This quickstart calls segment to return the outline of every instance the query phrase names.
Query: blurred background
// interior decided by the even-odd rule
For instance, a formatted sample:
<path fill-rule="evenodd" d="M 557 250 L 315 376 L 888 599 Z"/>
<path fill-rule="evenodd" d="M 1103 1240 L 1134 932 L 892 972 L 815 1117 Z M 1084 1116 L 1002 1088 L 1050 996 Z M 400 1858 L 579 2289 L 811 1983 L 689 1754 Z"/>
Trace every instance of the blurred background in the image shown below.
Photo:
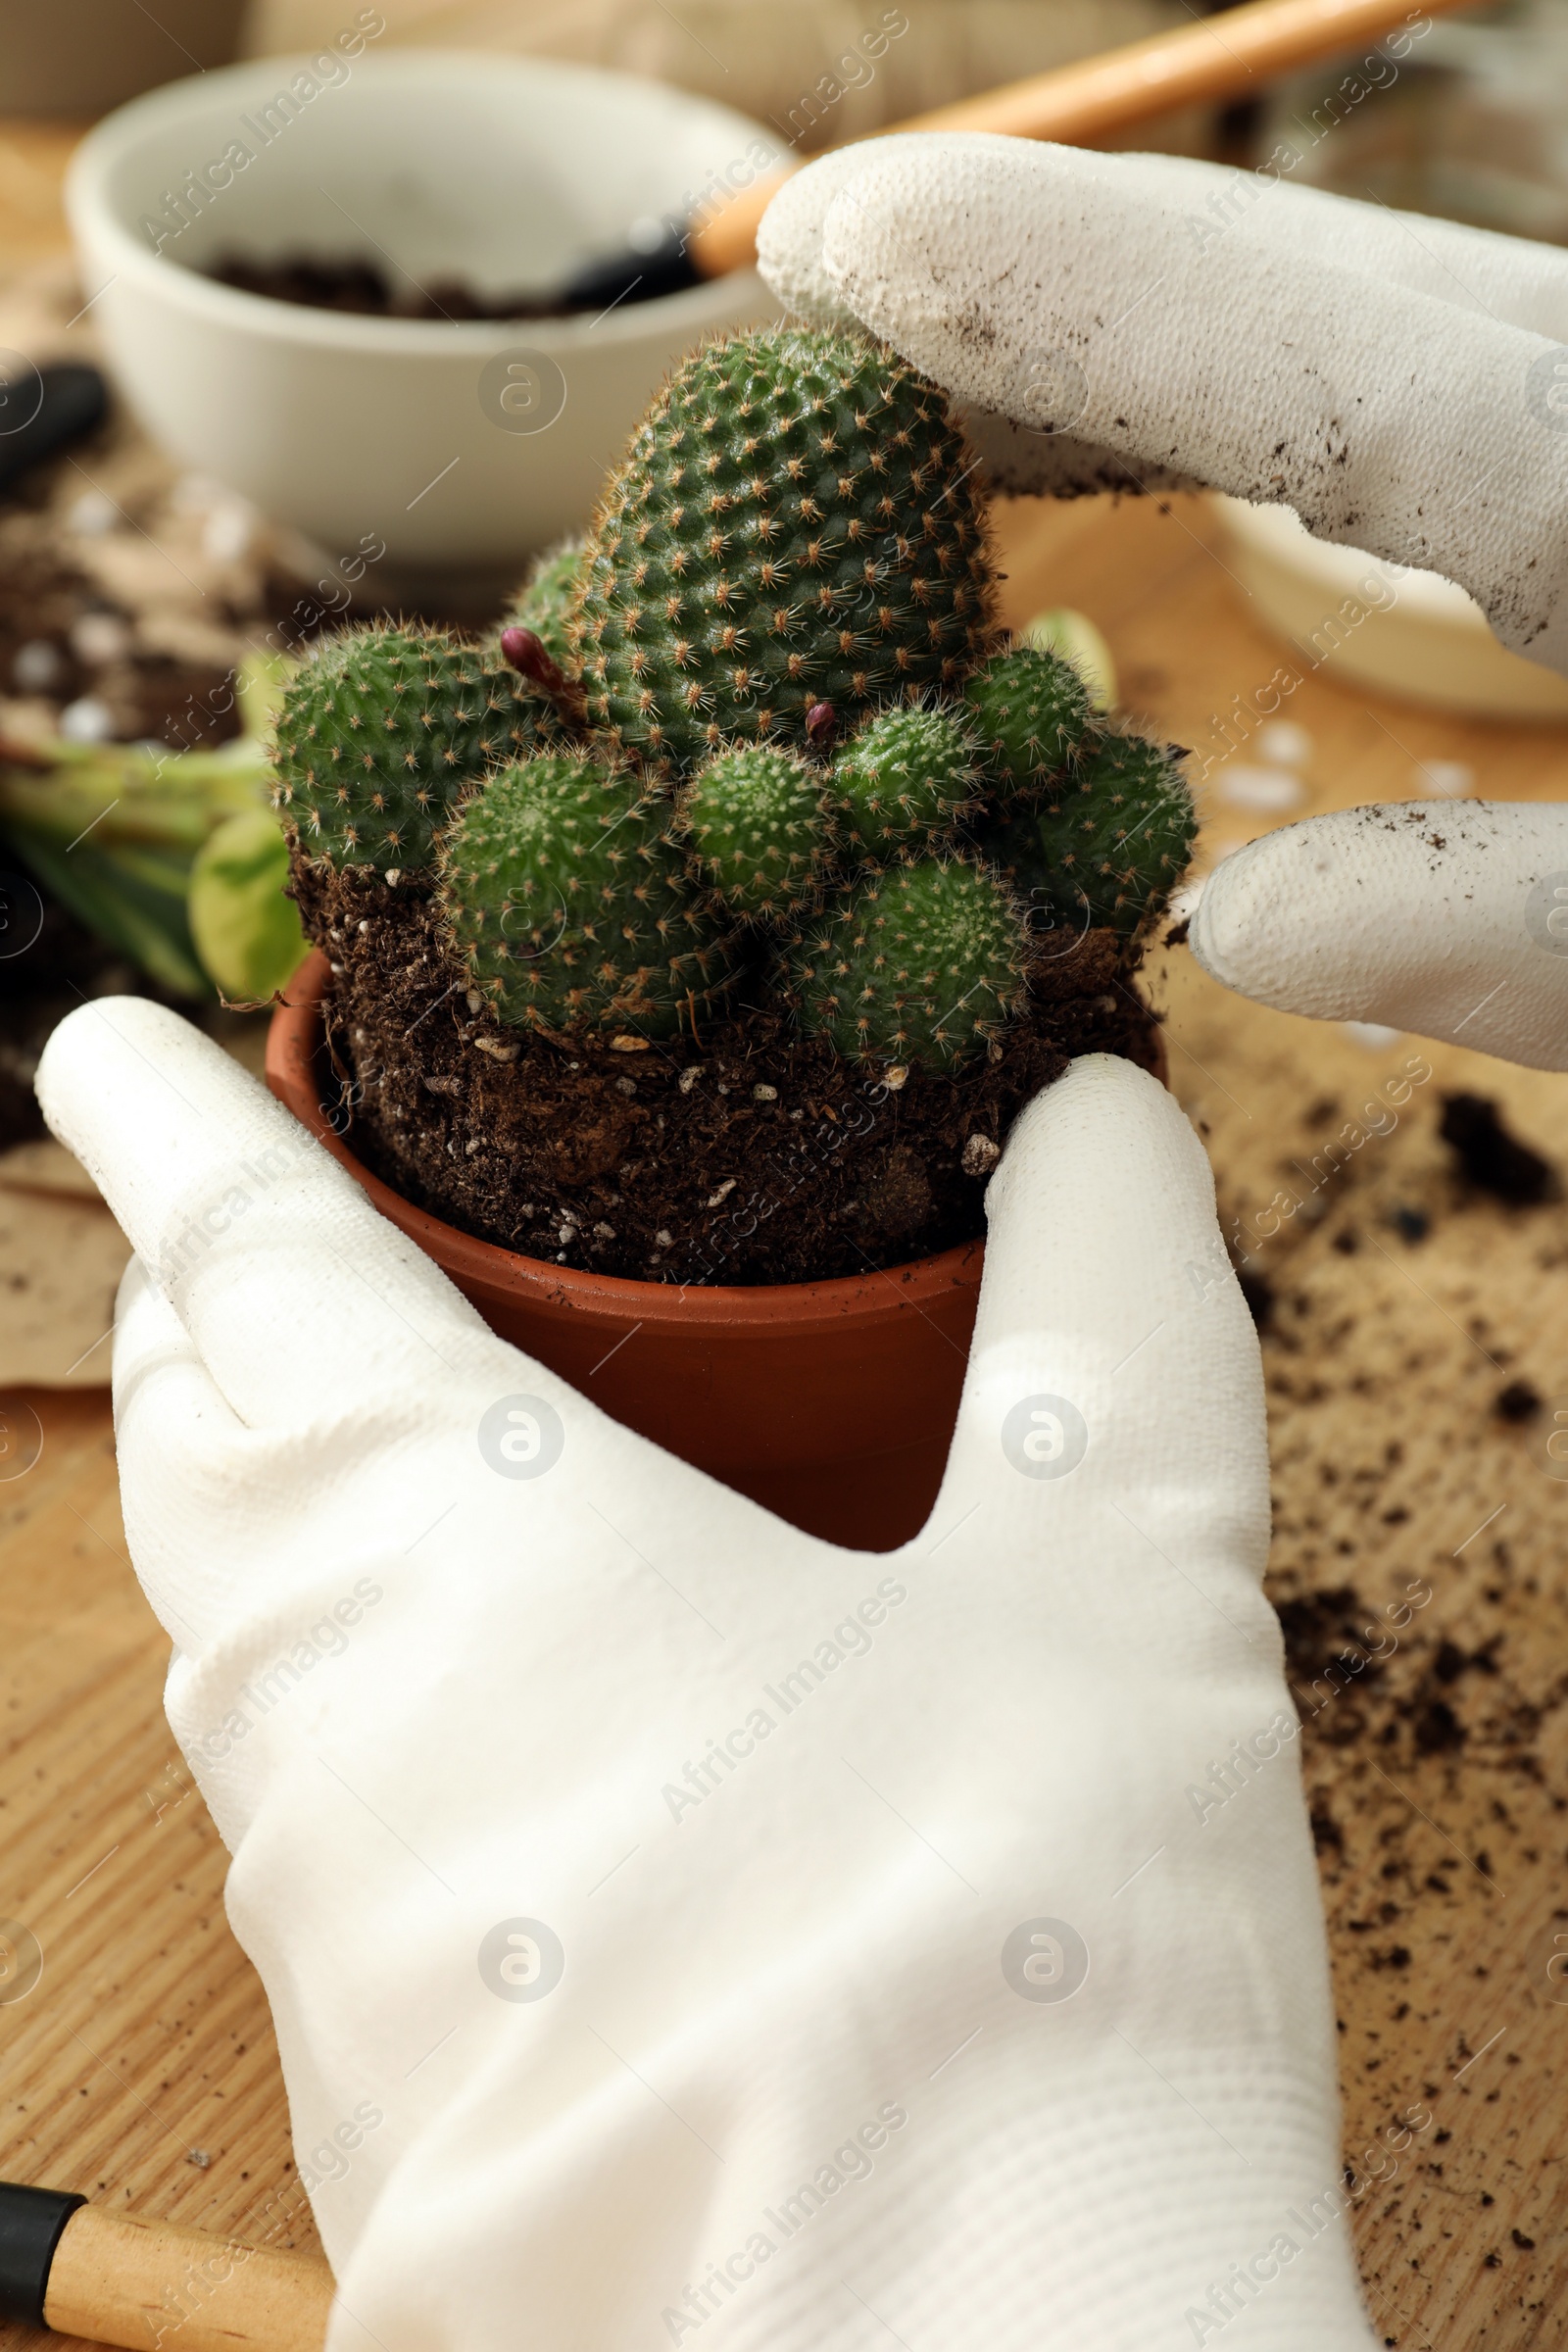
<path fill-rule="evenodd" d="M 683 0 L 678 12 L 656 0 L 381 0 L 385 44 L 549 57 L 649 76 L 712 98 L 773 123 L 806 152 L 866 136 L 906 116 L 1134 39 L 1202 13 L 1174 0 L 910 0 L 896 12 L 908 25 L 861 87 L 850 83 L 829 111 L 802 110 L 802 100 L 883 14 L 855 0 Z M 1316 182 L 1505 230 L 1558 241 L 1568 206 L 1563 122 L 1568 73 L 1568 15 L 1556 0 L 1520 0 L 1434 24 L 1396 84 L 1357 109 L 1354 129 L 1312 162 L 1306 174 Z M 162 0 L 155 14 L 129 0 L 0 0 L 0 115 L 90 119 L 139 92 L 200 68 L 318 48 L 355 14 L 339 0 Z M 1247 106 L 1171 120 L 1121 143 L 1257 161 L 1293 123 L 1307 122 L 1344 74 L 1338 59 Z M 13 144 L 4 161 L 9 195 L 25 209 L 26 167 Z"/>
<path fill-rule="evenodd" d="M 676 11 L 651 0 L 387 0 L 379 7 L 389 43 L 552 57 L 659 78 L 765 118 L 782 120 L 883 13 L 849 0 L 687 0 Z M 29 0 L 5 0 L 0 16 L 7 112 L 93 115 L 179 73 L 247 58 L 310 50 L 333 38 L 354 11 L 333 0 L 169 0 L 152 15 L 121 0 L 65 0 L 60 8 L 40 9 Z M 870 87 L 847 95 L 841 115 L 804 142 L 806 149 L 870 134 L 908 114 L 1133 39 L 1190 16 L 1175 0 L 915 0 L 901 13 L 909 26 Z"/>

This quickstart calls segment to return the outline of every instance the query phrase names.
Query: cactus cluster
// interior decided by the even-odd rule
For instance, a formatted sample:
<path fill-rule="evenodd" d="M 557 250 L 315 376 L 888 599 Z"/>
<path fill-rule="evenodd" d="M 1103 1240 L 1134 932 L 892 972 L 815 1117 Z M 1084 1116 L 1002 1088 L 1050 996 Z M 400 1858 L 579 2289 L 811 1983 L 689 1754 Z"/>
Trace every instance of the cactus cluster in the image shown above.
<path fill-rule="evenodd" d="M 438 891 L 453 951 L 503 1022 L 564 1035 L 632 1028 L 651 1039 L 698 1031 L 746 971 L 846 1057 L 952 1070 L 996 1041 L 1026 996 L 1033 930 L 1104 923 L 1128 939 L 1162 906 L 1185 863 L 1195 821 L 1175 754 L 1107 723 L 1074 664 L 1039 645 L 999 646 L 992 573 L 961 442 L 935 386 L 859 336 L 786 328 L 743 334 L 706 348 L 675 372 L 612 480 L 590 535 L 542 559 L 493 640 L 477 652 L 437 633 L 388 627 L 348 632 L 292 683 L 277 737 L 277 800 L 302 854 L 420 875 Z"/>
<path fill-rule="evenodd" d="M 909 688 L 959 686 L 993 636 L 994 580 L 967 459 L 941 393 L 925 378 L 879 347 L 842 334 L 787 329 L 732 336 L 686 362 L 656 401 L 603 498 L 590 541 L 572 629 L 594 723 L 652 766 L 680 770 L 735 738 L 807 746 L 808 713 L 826 702 L 847 726 Z"/>
<path fill-rule="evenodd" d="M 723 930 L 703 908 L 688 886 L 683 857 L 668 841 L 668 810 L 634 776 L 580 750 L 537 754 L 530 761 L 500 768 L 466 808 L 447 844 L 443 863 L 444 902 L 451 932 L 473 985 L 489 997 L 503 1022 L 563 1032 L 610 1023 L 664 1038 L 707 1011 L 730 975 L 731 956 Z"/>
<path fill-rule="evenodd" d="M 1026 940 L 1013 897 L 994 873 L 956 857 L 930 857 L 885 870 L 858 888 L 838 895 L 808 927 L 790 958 L 790 978 L 806 1026 L 827 1037 L 845 1057 L 954 1066 L 1002 1029 L 1023 991 Z"/>
<path fill-rule="evenodd" d="M 447 632 L 376 624 L 330 639 L 285 693 L 276 726 L 274 806 L 309 853 L 341 864 L 371 864 L 383 870 L 420 869 L 430 864 L 436 836 L 477 774 L 532 752 L 555 722 L 548 707 L 527 695 L 517 675 L 497 656 L 467 649 Z"/>
<path fill-rule="evenodd" d="M 710 883 L 715 901 L 734 915 L 760 920 L 781 919 L 814 898 L 836 837 L 824 774 L 799 755 L 771 745 L 742 745 L 721 752 L 708 762 L 679 797 L 678 815 L 702 877 Z"/>
<path fill-rule="evenodd" d="M 869 718 L 834 764 L 834 782 L 846 833 L 870 861 L 906 855 L 912 845 L 936 842 L 951 833 L 975 801 L 979 779 L 980 745 L 977 735 L 954 710 L 918 706 L 895 706 Z"/>
<path fill-rule="evenodd" d="M 1130 937 L 1150 910 L 1163 906 L 1188 862 L 1197 820 L 1175 750 L 1139 737 L 1108 732 L 1083 743 L 1077 758 L 1033 794 L 1001 806 L 980 836 L 983 851 L 1009 879 L 1042 925 L 1104 926 Z"/>
<path fill-rule="evenodd" d="M 1089 735 L 1093 711 L 1087 686 L 1071 664 L 1051 652 L 1020 644 L 1005 662 L 985 664 L 968 679 L 962 696 L 984 741 L 1006 802 L 1038 798 L 1044 782 L 1063 774 Z"/>

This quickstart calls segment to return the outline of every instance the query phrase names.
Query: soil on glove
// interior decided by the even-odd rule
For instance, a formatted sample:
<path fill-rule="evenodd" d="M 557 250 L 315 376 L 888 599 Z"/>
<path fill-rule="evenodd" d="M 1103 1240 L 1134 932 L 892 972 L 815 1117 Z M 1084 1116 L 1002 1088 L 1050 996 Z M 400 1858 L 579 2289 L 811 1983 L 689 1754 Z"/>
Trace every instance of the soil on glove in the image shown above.
<path fill-rule="evenodd" d="M 1080 1054 L 1108 1051 L 1152 1070 L 1159 1054 L 1155 1020 L 1135 989 L 1137 958 L 1110 931 L 1095 930 L 1032 973 L 1030 1006 L 1002 1039 L 999 1053 L 948 1077 L 910 1067 L 902 1085 L 840 1059 L 824 1042 L 801 1039 L 786 1015 L 747 1004 L 743 979 L 729 1016 L 691 1038 L 618 1051 L 609 1040 L 561 1039 L 501 1027 L 445 952 L 434 903 L 421 888 L 295 860 L 293 886 L 307 927 L 333 965 L 325 1021 L 345 1135 L 356 1154 L 405 1198 L 474 1236 L 552 1262 L 641 1280 L 748 1285 L 824 1279 L 906 1262 L 980 1236 L 984 1188 L 1016 1111 Z"/>
<path fill-rule="evenodd" d="M 399 289 L 375 261 L 359 256 L 333 257 L 299 254 L 270 262 L 225 253 L 212 265 L 207 274 L 235 289 L 303 307 L 401 318 L 463 320 L 505 320 L 557 318 L 587 308 L 559 297 L 544 300 L 521 294 L 484 295 L 464 278 L 445 276 Z"/>

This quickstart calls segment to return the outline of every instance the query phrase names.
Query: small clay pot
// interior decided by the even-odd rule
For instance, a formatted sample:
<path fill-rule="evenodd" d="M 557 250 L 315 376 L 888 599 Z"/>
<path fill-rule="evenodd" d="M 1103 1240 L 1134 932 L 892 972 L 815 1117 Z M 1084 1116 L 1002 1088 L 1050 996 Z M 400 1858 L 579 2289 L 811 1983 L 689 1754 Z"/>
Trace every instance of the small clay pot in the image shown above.
<path fill-rule="evenodd" d="M 265 1071 L 271 1091 L 360 1182 L 375 1207 L 432 1257 L 497 1333 L 544 1364 L 617 1420 L 810 1533 L 858 1549 L 890 1550 L 920 1531 L 936 1498 L 959 1399 L 984 1260 L 979 1241 L 899 1267 L 814 1283 L 738 1287 L 646 1283 L 555 1265 L 471 1237 L 405 1200 L 362 1164 L 329 1123 L 330 1077 L 320 1013 L 327 960 L 317 953 L 299 969 L 270 1024 Z"/>
<path fill-rule="evenodd" d="M 471 1237 L 402 1199 L 358 1160 L 327 1118 L 330 1076 L 320 1008 L 329 966 L 318 952 L 302 966 L 270 1023 L 265 1071 L 271 1091 L 359 1181 L 375 1207 L 432 1257 L 496 1333 L 544 1364 L 617 1420 L 811 1534 L 871 1552 L 892 1549 L 920 1532 L 935 1502 L 955 1423 L 975 1317 L 984 1252 L 979 1241 L 898 1267 L 813 1283 L 738 1287 L 646 1283 L 558 1266 Z M 1157 1074 L 1165 1080 L 1163 1038 L 1157 1033 Z"/>

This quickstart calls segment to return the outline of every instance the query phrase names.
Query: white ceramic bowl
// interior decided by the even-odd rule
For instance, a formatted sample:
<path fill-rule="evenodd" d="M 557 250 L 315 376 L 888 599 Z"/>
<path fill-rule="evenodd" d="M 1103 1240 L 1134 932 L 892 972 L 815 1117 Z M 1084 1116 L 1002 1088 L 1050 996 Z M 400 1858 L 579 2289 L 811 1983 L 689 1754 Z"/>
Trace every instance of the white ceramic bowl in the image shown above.
<path fill-rule="evenodd" d="M 742 186 L 780 153 L 777 140 L 748 118 L 661 84 L 551 61 L 411 49 L 353 57 L 270 59 L 185 79 L 125 105 L 92 130 L 73 161 L 67 200 L 86 285 L 116 379 L 143 425 L 178 462 L 223 482 L 339 557 L 372 534 L 385 542 L 392 569 L 505 568 L 587 519 L 603 476 L 670 366 L 709 333 L 776 315 L 755 272 L 589 317 L 509 323 L 403 320 L 316 310 L 236 291 L 201 273 L 225 249 L 268 260 L 295 252 L 377 258 L 394 277 L 462 276 L 487 292 L 553 291 L 580 265 L 624 246 L 633 221 L 682 213 L 717 177 Z"/>
<path fill-rule="evenodd" d="M 1479 606 L 1462 588 L 1442 576 L 1378 560 L 1360 551 L 1313 538 L 1291 508 L 1252 505 L 1215 494 L 1229 542 L 1228 561 L 1263 618 L 1329 673 L 1356 680 L 1396 697 L 1468 715 L 1561 721 L 1568 716 L 1568 680 L 1509 651 L 1494 637 Z"/>

